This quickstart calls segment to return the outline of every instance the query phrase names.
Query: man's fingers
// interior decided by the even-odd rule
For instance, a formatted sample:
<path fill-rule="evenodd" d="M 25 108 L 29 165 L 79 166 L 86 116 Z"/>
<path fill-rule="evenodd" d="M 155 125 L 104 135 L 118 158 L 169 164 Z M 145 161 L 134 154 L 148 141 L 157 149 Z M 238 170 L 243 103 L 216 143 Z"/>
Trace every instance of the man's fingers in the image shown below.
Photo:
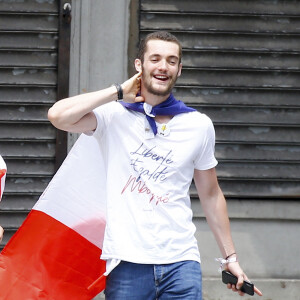
<path fill-rule="evenodd" d="M 244 281 L 244 277 L 245 276 L 242 275 L 238 276 L 237 286 L 236 284 L 236 286 L 239 291 L 242 287 Z"/>
<path fill-rule="evenodd" d="M 141 70 L 140 72 L 136 73 L 133 77 L 135 80 L 140 81 L 142 72 Z"/>
<path fill-rule="evenodd" d="M 136 74 L 135 74 L 132 79 L 133 79 L 133 85 L 139 89 L 137 90 L 139 90 L 141 82 L 141 72 L 140 72 Z"/>
<path fill-rule="evenodd" d="M 145 101 L 144 97 L 140 96 L 138 96 L 135 98 L 135 102 L 144 102 Z"/>
<path fill-rule="evenodd" d="M 236 286 L 232 285 L 231 289 L 234 291 L 236 291 L 240 294 L 239 295 L 243 296 L 245 294 L 240 290 L 242 287 L 244 279 L 245 280 L 249 282 L 250 282 L 250 281 L 246 275 L 242 275 L 238 277 L 238 281 Z M 254 285 L 254 291 L 257 295 L 262 296 L 262 292 L 257 288 Z"/>
<path fill-rule="evenodd" d="M 140 72 L 136 74 L 136 80 L 139 87 L 141 83 L 141 72 Z"/>
<path fill-rule="evenodd" d="M 142 71 L 140 71 L 127 80 L 121 85 L 123 89 L 123 100 L 127 102 L 140 102 L 144 101 L 144 99 L 139 97 L 138 96 L 136 100 L 136 96 L 139 92 L 140 94 L 141 84 L 141 77 Z"/>
<path fill-rule="evenodd" d="M 257 295 L 262 296 L 262 293 L 259 289 L 254 286 L 254 291 Z"/>

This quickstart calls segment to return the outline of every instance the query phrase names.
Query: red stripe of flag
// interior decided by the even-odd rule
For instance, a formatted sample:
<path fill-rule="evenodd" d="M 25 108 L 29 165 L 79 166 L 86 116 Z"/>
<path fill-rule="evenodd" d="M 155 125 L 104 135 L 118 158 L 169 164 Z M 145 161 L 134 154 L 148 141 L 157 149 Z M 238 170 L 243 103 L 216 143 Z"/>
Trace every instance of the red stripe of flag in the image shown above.
<path fill-rule="evenodd" d="M 105 271 L 105 262 L 100 260 L 101 250 L 83 237 L 67 226 L 46 214 L 40 211 L 32 210 L 22 225 L 0 254 L 0 300 L 7 300 L 34 299 L 72 300 L 91 299 L 104 289 L 105 285 L 105 276 L 102 275 Z M 90 286 L 94 286 L 92 290 L 87 289 Z M 92 285 L 97 281 L 97 285 Z"/>

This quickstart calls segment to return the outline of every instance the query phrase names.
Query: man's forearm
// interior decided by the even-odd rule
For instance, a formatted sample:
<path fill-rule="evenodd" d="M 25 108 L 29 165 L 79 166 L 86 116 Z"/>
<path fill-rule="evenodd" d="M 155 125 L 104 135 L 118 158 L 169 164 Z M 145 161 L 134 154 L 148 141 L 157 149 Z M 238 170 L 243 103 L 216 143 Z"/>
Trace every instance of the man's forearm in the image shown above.
<path fill-rule="evenodd" d="M 117 99 L 117 89 L 113 86 L 99 91 L 79 95 L 61 100 L 57 102 L 49 109 L 48 113 L 48 117 L 52 124 L 59 129 L 68 131 L 86 115 L 92 111 L 97 107 L 104 104 Z"/>
<path fill-rule="evenodd" d="M 202 205 L 206 215 L 207 221 L 214 235 L 219 247 L 222 254 L 224 258 L 230 255 L 235 252 L 235 248 L 233 242 L 231 234 L 230 225 L 228 215 L 226 202 L 222 192 L 219 188 L 216 194 L 209 199 L 202 201 Z"/>
<path fill-rule="evenodd" d="M 105 89 L 64 99 L 57 102 L 49 109 L 48 114 L 49 119 L 54 126 L 62 130 L 74 132 L 81 132 L 93 130 L 96 128 L 96 119 L 92 111 L 99 106 L 118 99 L 118 95 L 123 94 L 123 99 L 129 102 L 144 101 L 143 97 L 137 95 L 140 89 L 140 81 L 141 71 L 125 81 L 122 85 L 118 85 L 118 89 L 117 89 L 115 85 Z M 118 90 L 122 89 L 122 93 L 118 93 Z"/>

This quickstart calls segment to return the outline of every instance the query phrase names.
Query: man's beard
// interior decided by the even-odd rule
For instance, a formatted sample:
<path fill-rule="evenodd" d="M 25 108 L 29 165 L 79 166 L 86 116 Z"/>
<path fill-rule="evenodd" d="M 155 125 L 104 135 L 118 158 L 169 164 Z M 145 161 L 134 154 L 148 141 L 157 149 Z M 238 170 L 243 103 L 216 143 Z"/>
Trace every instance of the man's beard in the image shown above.
<path fill-rule="evenodd" d="M 178 76 L 175 76 L 177 77 L 171 79 L 170 83 L 167 85 L 165 90 L 160 90 L 153 87 L 150 80 L 148 81 L 144 76 L 144 79 L 142 74 L 142 76 L 144 85 L 148 92 L 156 96 L 166 96 L 170 94 L 177 80 Z M 153 75 L 148 75 L 151 76 Z"/>

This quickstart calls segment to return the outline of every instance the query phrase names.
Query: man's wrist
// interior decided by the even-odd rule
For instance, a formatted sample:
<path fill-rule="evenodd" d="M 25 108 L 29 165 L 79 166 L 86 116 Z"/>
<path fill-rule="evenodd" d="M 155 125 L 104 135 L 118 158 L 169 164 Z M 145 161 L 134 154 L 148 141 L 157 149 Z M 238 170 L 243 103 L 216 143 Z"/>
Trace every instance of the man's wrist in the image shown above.
<path fill-rule="evenodd" d="M 225 258 L 216 258 L 215 260 L 219 262 L 220 263 L 219 272 L 221 272 L 223 270 L 224 266 L 230 264 L 230 263 L 234 263 L 238 262 L 237 256 L 232 254 L 232 256 L 228 258 L 224 259 Z"/>
<path fill-rule="evenodd" d="M 229 260 L 228 259 L 235 256 L 236 258 L 237 256 L 236 252 L 234 252 L 232 253 L 227 256 L 226 256 L 225 260 Z"/>
<path fill-rule="evenodd" d="M 116 87 L 117 91 L 117 95 L 118 99 L 116 100 L 123 100 L 123 89 L 121 85 L 117 83 L 115 83 L 114 86 Z"/>

